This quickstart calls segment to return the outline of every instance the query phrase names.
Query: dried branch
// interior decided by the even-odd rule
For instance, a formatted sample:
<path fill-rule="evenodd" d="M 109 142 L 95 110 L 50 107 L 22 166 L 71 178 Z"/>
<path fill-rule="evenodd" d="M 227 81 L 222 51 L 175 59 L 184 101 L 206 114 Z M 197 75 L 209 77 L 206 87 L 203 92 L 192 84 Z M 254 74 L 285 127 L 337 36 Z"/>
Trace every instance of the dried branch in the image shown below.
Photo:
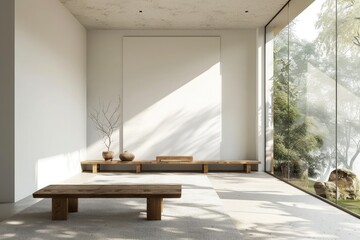
<path fill-rule="evenodd" d="M 113 108 L 111 108 L 112 104 L 111 101 L 107 104 L 105 105 L 101 103 L 100 98 L 99 100 L 98 109 L 92 109 L 89 113 L 89 117 L 93 122 L 100 135 L 103 140 L 103 142 L 107 149 L 107 151 L 110 151 L 111 143 L 112 145 L 112 135 L 119 126 L 120 120 L 120 113 L 121 101 L 120 97 L 119 97 L 117 105 Z"/>

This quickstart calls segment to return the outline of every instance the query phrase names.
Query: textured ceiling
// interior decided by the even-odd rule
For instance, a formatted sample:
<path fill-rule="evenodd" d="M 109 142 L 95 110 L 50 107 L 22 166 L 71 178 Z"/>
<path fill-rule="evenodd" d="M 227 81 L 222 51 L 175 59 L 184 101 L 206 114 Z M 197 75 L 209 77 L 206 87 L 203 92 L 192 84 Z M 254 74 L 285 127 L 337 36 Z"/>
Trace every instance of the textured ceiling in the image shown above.
<path fill-rule="evenodd" d="M 283 7 L 287 0 L 60 0 L 80 22 L 88 29 L 224 29 L 255 28 L 265 26 L 274 15 Z"/>

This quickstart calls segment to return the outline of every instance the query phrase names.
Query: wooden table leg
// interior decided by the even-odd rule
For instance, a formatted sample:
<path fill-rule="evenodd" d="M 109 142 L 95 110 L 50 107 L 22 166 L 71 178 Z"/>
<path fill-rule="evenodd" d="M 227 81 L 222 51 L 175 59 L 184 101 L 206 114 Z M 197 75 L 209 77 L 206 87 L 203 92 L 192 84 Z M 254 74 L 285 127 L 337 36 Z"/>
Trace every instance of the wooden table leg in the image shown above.
<path fill-rule="evenodd" d="M 68 198 L 68 212 L 78 212 L 78 198 Z"/>
<path fill-rule="evenodd" d="M 52 198 L 52 220 L 67 220 L 68 212 L 68 199 L 66 198 Z"/>
<path fill-rule="evenodd" d="M 136 164 L 135 168 L 136 167 L 135 171 L 136 169 L 136 173 L 140 173 L 142 169 L 141 166 L 141 164 Z"/>
<path fill-rule="evenodd" d="M 202 168 L 203 173 L 208 173 L 208 164 L 204 164 L 203 163 Z"/>
<path fill-rule="evenodd" d="M 97 168 L 98 168 L 97 164 L 93 164 L 92 167 L 92 173 L 97 173 L 98 172 Z"/>
<path fill-rule="evenodd" d="M 244 164 L 244 172 L 247 173 L 251 173 L 251 165 L 249 164 Z"/>
<path fill-rule="evenodd" d="M 161 220 L 161 214 L 163 206 L 163 198 L 147 198 L 147 220 Z"/>

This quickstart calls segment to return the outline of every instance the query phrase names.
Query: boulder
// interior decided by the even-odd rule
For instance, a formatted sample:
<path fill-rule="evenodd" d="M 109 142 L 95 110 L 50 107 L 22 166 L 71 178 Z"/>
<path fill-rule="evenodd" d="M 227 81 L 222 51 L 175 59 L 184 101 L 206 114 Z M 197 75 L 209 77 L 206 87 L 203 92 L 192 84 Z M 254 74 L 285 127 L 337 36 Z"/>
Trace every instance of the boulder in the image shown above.
<path fill-rule="evenodd" d="M 336 191 L 337 193 L 338 199 L 345 200 L 355 200 L 360 199 L 360 182 L 355 173 L 347 169 L 339 169 L 332 171 L 327 182 L 315 182 L 314 187 L 316 194 L 327 199 L 336 199 Z M 338 180 L 337 177 L 335 177 L 338 176 Z"/>
<path fill-rule="evenodd" d="M 347 169 L 338 169 L 331 172 L 328 182 L 332 182 L 336 184 L 336 171 L 338 176 L 337 183 L 340 192 L 341 199 L 347 200 L 345 199 L 354 200 L 360 199 L 360 182 L 355 173 Z"/>
<path fill-rule="evenodd" d="M 329 199 L 336 199 L 336 193 L 337 193 L 336 189 L 336 184 L 332 182 L 316 182 L 314 185 L 314 187 L 316 194 L 324 198 Z M 340 192 L 341 191 L 338 191 L 338 196 Z"/>

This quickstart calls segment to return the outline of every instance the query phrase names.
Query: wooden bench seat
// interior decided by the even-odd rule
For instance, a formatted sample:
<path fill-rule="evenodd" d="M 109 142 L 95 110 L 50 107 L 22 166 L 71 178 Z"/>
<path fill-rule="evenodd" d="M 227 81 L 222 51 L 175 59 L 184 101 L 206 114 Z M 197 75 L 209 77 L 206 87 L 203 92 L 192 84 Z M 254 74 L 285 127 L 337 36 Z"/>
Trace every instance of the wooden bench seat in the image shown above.
<path fill-rule="evenodd" d="M 33 198 L 52 198 L 52 220 L 67 220 L 68 212 L 78 212 L 78 198 L 147 198 L 147 220 L 161 220 L 161 214 L 163 206 L 163 198 L 181 198 L 181 185 L 164 185 L 162 184 L 148 185 L 72 185 L 50 185 L 33 193 Z"/>
<path fill-rule="evenodd" d="M 170 161 L 162 162 L 155 160 L 146 160 L 138 161 L 140 160 L 132 161 L 123 161 L 115 160 L 111 161 L 97 160 L 88 160 L 80 162 L 83 165 L 92 165 L 92 173 L 97 173 L 100 169 L 100 165 L 135 165 L 135 172 L 139 174 L 142 170 L 142 166 L 149 164 L 151 165 L 156 164 L 162 164 L 195 165 L 202 165 L 202 169 L 203 173 L 208 173 L 209 169 L 209 165 L 244 165 L 244 173 L 251 173 L 251 166 L 260 164 L 260 161 L 254 160 L 233 160 L 201 161 L 186 161 L 182 162 L 176 161 Z"/>

